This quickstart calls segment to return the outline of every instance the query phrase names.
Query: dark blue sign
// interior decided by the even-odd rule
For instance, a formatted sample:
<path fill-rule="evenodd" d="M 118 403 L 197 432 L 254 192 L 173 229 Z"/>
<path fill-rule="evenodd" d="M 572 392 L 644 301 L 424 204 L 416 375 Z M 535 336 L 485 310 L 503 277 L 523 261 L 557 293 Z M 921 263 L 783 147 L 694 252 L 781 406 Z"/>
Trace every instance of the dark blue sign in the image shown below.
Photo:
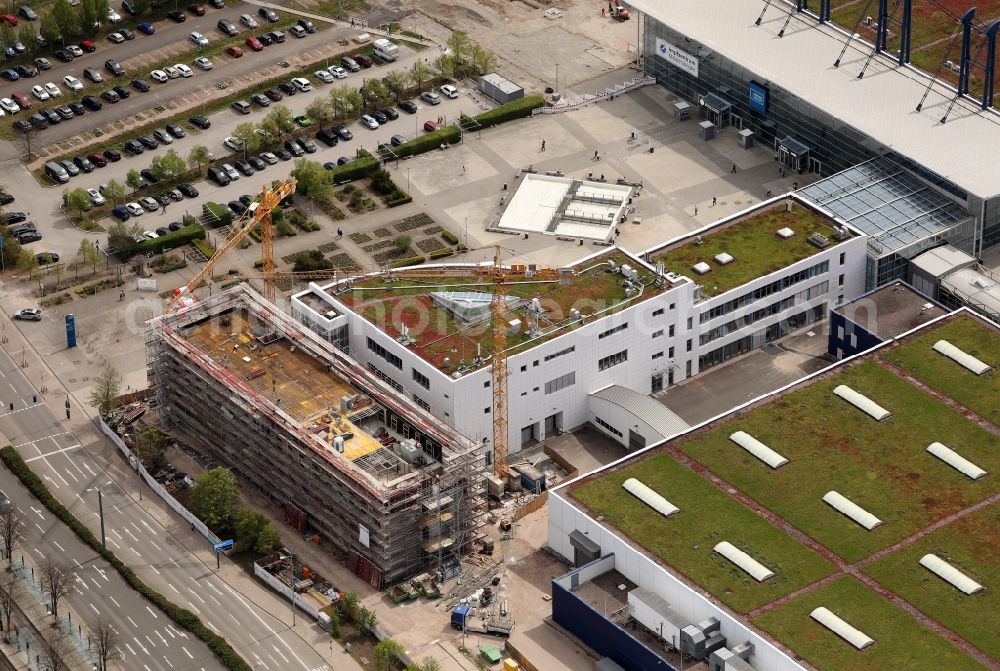
<path fill-rule="evenodd" d="M 65 317 L 67 344 L 67 348 L 74 348 L 76 345 L 75 314 L 67 314 Z"/>
<path fill-rule="evenodd" d="M 769 101 L 769 92 L 767 88 L 753 81 L 749 82 L 748 99 L 750 108 L 766 115 Z"/>

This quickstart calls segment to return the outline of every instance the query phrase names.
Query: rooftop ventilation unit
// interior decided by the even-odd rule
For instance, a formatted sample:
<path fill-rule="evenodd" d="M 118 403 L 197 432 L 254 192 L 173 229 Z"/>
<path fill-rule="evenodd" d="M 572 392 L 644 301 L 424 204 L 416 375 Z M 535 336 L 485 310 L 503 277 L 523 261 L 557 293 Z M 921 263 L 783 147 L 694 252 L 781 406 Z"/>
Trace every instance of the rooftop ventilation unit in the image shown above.
<path fill-rule="evenodd" d="M 788 459 L 779 454 L 764 444 L 745 432 L 738 431 L 730 435 L 731 440 L 746 450 L 769 466 L 773 469 L 779 468 L 788 462 Z"/>
<path fill-rule="evenodd" d="M 848 624 L 825 607 L 819 607 L 811 612 L 810 616 L 815 620 L 839 636 L 858 649 L 862 650 L 876 642 L 859 630 L 853 627 Z"/>
<path fill-rule="evenodd" d="M 987 475 L 986 471 L 961 456 L 946 446 L 939 442 L 932 442 L 927 448 L 928 452 L 937 457 L 973 480 L 977 480 Z"/>
<path fill-rule="evenodd" d="M 703 275 L 709 272 L 711 268 L 706 262 L 700 262 L 691 267 L 695 273 L 699 275 Z"/>
<path fill-rule="evenodd" d="M 723 541 L 714 546 L 714 551 L 718 553 L 742 569 L 757 581 L 762 582 L 774 576 L 774 573 L 766 567 L 752 558 L 749 554 L 737 548 L 730 543 Z"/>
<path fill-rule="evenodd" d="M 933 350 L 951 359 L 972 372 L 977 375 L 981 375 L 991 370 L 992 367 L 973 356 L 966 353 L 946 340 L 939 340 L 933 346 Z"/>
<path fill-rule="evenodd" d="M 635 478 L 629 478 L 622 485 L 624 489 L 632 494 L 652 508 L 666 517 L 668 517 L 680 511 L 679 509 L 653 490 Z"/>
<path fill-rule="evenodd" d="M 830 491 L 822 497 L 825 502 L 843 514 L 852 519 L 867 530 L 872 530 L 883 524 L 883 521 L 835 491 Z"/>
<path fill-rule="evenodd" d="M 729 254 L 725 252 L 721 252 L 714 257 L 714 259 L 718 264 L 722 265 L 726 265 L 734 261 L 734 257 Z"/>
<path fill-rule="evenodd" d="M 807 238 L 808 242 L 820 249 L 824 249 L 830 245 L 830 241 L 827 237 L 823 235 L 818 233 L 814 233 Z"/>
<path fill-rule="evenodd" d="M 791 228 L 787 227 L 783 227 L 776 232 L 777 236 L 783 239 L 787 239 L 792 237 L 796 234 Z"/>
<path fill-rule="evenodd" d="M 834 394 L 842 398 L 878 421 L 882 421 L 891 417 L 892 413 L 877 404 L 867 397 L 845 385 L 839 385 L 833 391 Z"/>
<path fill-rule="evenodd" d="M 973 580 L 950 564 L 934 554 L 926 554 L 919 561 L 920 564 L 967 595 L 971 595 L 985 589 L 982 585 Z"/>

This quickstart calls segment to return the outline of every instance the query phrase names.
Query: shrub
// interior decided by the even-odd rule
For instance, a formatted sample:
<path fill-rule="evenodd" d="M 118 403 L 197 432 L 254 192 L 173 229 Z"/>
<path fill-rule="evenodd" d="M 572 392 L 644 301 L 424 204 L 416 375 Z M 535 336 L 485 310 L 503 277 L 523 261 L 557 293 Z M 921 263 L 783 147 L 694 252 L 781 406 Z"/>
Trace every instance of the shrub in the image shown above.
<path fill-rule="evenodd" d="M 441 235 L 444 240 L 450 244 L 454 245 L 459 243 L 459 238 L 453 233 L 447 230 L 443 230 Z"/>
<path fill-rule="evenodd" d="M 370 175 L 379 169 L 379 161 L 366 150 L 362 149 L 358 153 L 358 157 L 348 163 L 329 171 L 330 180 L 334 184 L 359 179 Z"/>
<path fill-rule="evenodd" d="M 288 237 L 295 236 L 296 232 L 292 226 L 288 221 L 283 220 L 275 224 L 278 235 Z"/>
<path fill-rule="evenodd" d="M 452 249 L 448 248 L 444 248 L 442 249 L 436 250 L 430 254 L 430 259 L 434 260 L 450 256 L 455 253 Z"/>
<path fill-rule="evenodd" d="M 218 227 L 229 225 L 233 220 L 232 212 L 225 206 L 214 202 L 207 202 L 203 204 L 203 212 L 207 214 L 213 214 L 217 222 L 215 225 Z"/>
<path fill-rule="evenodd" d="M 533 110 L 544 106 L 544 99 L 540 96 L 528 96 L 499 106 L 473 117 L 484 129 L 507 121 L 530 116 Z"/>
<path fill-rule="evenodd" d="M 406 192 L 398 188 L 394 193 L 387 197 L 383 197 L 383 200 L 387 207 L 391 208 L 403 205 L 412 202 L 412 196 Z"/>
<path fill-rule="evenodd" d="M 333 269 L 333 264 L 330 260 L 326 259 L 321 251 L 315 249 L 313 250 L 306 250 L 293 255 L 294 260 L 293 271 L 296 272 Z"/>
<path fill-rule="evenodd" d="M 440 148 L 442 144 L 446 143 L 450 145 L 459 143 L 461 139 L 461 130 L 455 126 L 445 126 L 397 146 L 394 151 L 399 158 L 423 153 Z"/>
<path fill-rule="evenodd" d="M 210 244 L 203 240 L 197 239 L 191 241 L 193 246 L 201 252 L 207 259 L 211 259 L 215 252 L 214 248 L 211 247 Z"/>
<path fill-rule="evenodd" d="M 379 168 L 371 175 L 371 185 L 374 191 L 380 195 L 387 196 L 396 192 L 398 188 L 392 179 L 390 174 L 383 168 Z"/>
<path fill-rule="evenodd" d="M 161 253 L 166 250 L 179 247 L 197 239 L 203 239 L 205 236 L 205 230 L 201 225 L 195 224 L 169 233 L 165 236 L 150 240 L 145 240 L 134 247 L 133 253 L 137 254 L 154 253 Z"/>
<path fill-rule="evenodd" d="M 392 267 L 395 268 L 400 268 L 410 266 L 418 265 L 424 263 L 425 260 L 423 256 L 416 256 L 412 257 L 406 258 L 393 262 Z"/>

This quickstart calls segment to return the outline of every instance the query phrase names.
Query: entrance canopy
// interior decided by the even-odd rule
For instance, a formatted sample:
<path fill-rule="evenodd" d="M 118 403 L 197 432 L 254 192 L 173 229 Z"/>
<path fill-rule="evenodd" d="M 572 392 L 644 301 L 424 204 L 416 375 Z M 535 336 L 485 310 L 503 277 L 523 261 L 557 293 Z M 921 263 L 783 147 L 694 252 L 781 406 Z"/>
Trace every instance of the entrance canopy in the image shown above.
<path fill-rule="evenodd" d="M 731 108 L 731 104 L 723 98 L 714 93 L 709 93 L 702 97 L 701 102 L 709 110 L 718 114 L 728 114 Z"/>
<path fill-rule="evenodd" d="M 789 153 L 794 158 L 800 160 L 807 158 L 812 148 L 801 141 L 789 136 L 781 140 L 779 144 L 779 149 L 783 149 Z"/>

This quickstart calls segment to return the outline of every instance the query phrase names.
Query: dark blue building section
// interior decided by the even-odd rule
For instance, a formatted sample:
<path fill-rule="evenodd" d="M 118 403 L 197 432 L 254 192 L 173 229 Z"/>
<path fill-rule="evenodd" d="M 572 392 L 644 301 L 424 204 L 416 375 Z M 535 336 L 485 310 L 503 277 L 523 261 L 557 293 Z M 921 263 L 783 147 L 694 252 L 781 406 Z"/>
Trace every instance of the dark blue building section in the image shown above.
<path fill-rule="evenodd" d="M 828 353 L 838 360 L 846 358 L 873 348 L 885 341 L 876 335 L 868 331 L 835 310 L 830 312 L 830 331 L 828 341 Z"/>
<path fill-rule="evenodd" d="M 608 657 L 628 671 L 677 671 L 674 667 L 633 636 L 608 619 L 571 591 L 569 586 L 580 582 L 573 577 L 594 563 L 604 561 L 609 557 L 604 557 L 574 570 L 552 581 L 552 614 L 555 622 L 581 640 L 601 657 Z"/>

